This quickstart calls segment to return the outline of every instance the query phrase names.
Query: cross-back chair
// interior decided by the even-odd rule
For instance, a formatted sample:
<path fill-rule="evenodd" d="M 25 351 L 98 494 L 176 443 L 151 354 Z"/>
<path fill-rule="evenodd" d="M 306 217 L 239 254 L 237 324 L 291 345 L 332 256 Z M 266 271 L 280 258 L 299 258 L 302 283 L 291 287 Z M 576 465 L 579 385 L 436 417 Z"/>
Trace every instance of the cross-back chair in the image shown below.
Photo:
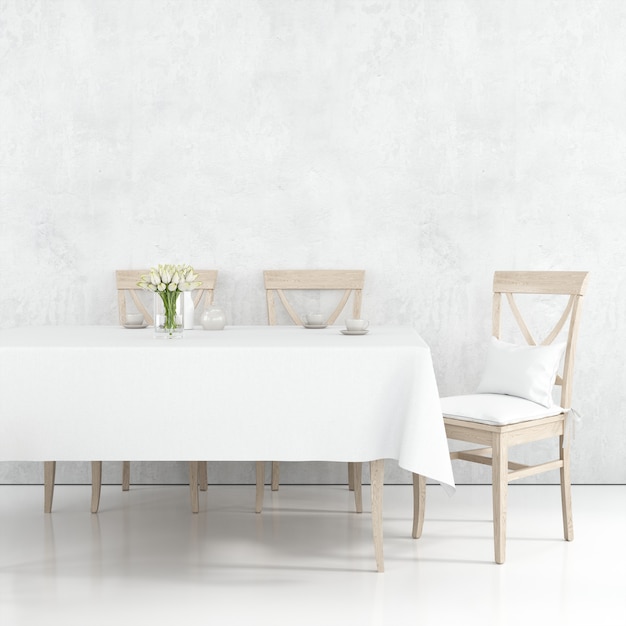
<path fill-rule="evenodd" d="M 263 274 L 266 293 L 268 325 L 279 325 L 277 300 L 292 322 L 297 325 L 304 325 L 303 316 L 298 313 L 293 302 L 293 292 L 305 291 L 328 292 L 340 292 L 339 301 L 324 322 L 327 326 L 334 324 L 343 311 L 348 310 L 348 303 L 352 296 L 352 306 L 349 315 L 354 318 L 360 318 L 365 274 L 365 270 L 265 270 Z M 354 490 L 357 511 L 362 512 L 361 489 L 361 471 L 362 467 L 360 463 L 348 463 L 348 482 L 350 490 Z M 262 493 L 265 478 L 265 462 L 257 462 L 257 512 L 261 511 Z M 271 461 L 271 487 L 274 492 L 279 489 L 279 461 Z"/>
<path fill-rule="evenodd" d="M 496 271 L 493 280 L 492 342 L 478 392 L 470 395 L 445 397 L 441 401 L 447 438 L 484 446 L 477 449 L 451 452 L 451 460 L 462 460 L 491 466 L 495 562 L 501 564 L 505 562 L 507 489 L 509 482 L 559 468 L 560 478 L 564 539 L 573 541 L 573 525 L 571 500 L 569 414 L 571 407 L 573 372 L 582 300 L 587 288 L 588 272 L 530 271 Z M 567 303 L 557 322 L 541 341 L 536 340 L 519 308 L 516 296 L 523 297 L 528 294 L 540 303 L 550 296 L 567 296 Z M 509 449 L 515 446 L 558 436 L 558 458 L 534 465 L 518 463 L 509 460 Z M 421 537 L 424 518 L 426 483 L 424 476 L 413 474 L 414 502 L 413 538 Z M 505 344 L 499 341 L 502 329 L 503 295 L 514 320 L 525 341 L 525 345 Z M 552 401 L 552 390 L 555 385 L 560 387 L 560 405 Z M 562 336 L 565 341 L 556 342 Z"/>
<path fill-rule="evenodd" d="M 134 306 L 137 312 L 141 313 L 148 326 L 154 325 L 154 320 L 149 308 L 142 299 L 141 295 L 146 293 L 136 285 L 143 275 L 149 274 L 150 270 L 116 270 L 116 285 L 118 296 L 118 314 L 120 326 L 125 324 L 129 300 Z M 217 278 L 217 270 L 194 270 L 202 284 L 192 294 L 194 309 L 198 309 L 201 303 L 204 310 L 208 309 L 213 302 L 214 291 Z M 44 463 L 44 509 L 47 513 L 51 512 L 53 496 L 56 462 L 50 461 Z M 98 511 L 101 488 L 102 461 L 93 461 L 91 465 L 92 475 L 92 493 L 91 510 L 94 514 Z M 207 490 L 208 486 L 207 469 L 206 462 L 198 464 L 197 478 L 193 472 L 193 468 L 190 464 L 190 479 L 196 478 L 201 490 Z M 130 462 L 124 460 L 122 470 L 122 490 L 127 491 L 130 486 Z M 197 489 L 191 488 L 192 510 L 198 512 Z"/>

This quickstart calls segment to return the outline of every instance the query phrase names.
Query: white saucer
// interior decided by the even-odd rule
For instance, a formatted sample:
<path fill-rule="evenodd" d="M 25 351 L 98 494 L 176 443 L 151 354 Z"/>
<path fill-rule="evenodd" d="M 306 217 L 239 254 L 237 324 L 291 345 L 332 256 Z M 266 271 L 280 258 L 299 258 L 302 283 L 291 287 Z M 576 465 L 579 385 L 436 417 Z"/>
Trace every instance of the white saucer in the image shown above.
<path fill-rule="evenodd" d="M 368 333 L 369 331 L 368 329 L 360 330 L 350 330 L 344 329 L 340 331 L 340 332 L 345 335 L 364 335 Z"/>
<path fill-rule="evenodd" d="M 309 324 L 304 324 L 304 328 L 311 329 L 323 329 L 327 327 L 327 325 L 326 324 L 322 324 L 316 325 L 318 324 L 313 325 Z"/>
<path fill-rule="evenodd" d="M 141 329 L 145 328 L 149 325 L 145 322 L 141 324 L 124 324 L 124 327 L 128 329 Z"/>

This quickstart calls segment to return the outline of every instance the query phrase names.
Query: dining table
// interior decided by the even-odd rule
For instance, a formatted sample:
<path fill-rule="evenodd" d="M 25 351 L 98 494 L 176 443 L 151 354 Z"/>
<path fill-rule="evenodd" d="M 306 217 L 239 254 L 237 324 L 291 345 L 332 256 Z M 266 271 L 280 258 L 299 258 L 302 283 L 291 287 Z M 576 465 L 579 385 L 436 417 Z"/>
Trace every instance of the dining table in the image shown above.
<path fill-rule="evenodd" d="M 198 461 L 312 461 L 370 463 L 372 530 L 377 571 L 383 572 L 383 507 L 384 459 L 395 459 L 404 470 L 425 476 L 453 491 L 454 481 L 430 348 L 411 326 L 371 325 L 367 333 L 346 335 L 338 325 L 312 329 L 296 326 L 228 326 L 221 331 L 185 330 L 181 340 L 156 339 L 152 328 L 74 325 L 0 328 L 0 461 Z"/>

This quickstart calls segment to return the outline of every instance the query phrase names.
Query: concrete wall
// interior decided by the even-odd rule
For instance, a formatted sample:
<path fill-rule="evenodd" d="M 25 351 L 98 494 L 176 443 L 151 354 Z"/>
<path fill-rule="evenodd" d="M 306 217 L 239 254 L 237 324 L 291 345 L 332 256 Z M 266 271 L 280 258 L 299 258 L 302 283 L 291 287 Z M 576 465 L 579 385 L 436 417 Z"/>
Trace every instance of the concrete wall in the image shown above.
<path fill-rule="evenodd" d="M 593 272 L 582 323 L 573 405 L 584 417 L 573 446 L 573 479 L 579 483 L 626 482 L 623 355 L 626 342 L 626 254 L 624 250 L 626 183 L 626 4 L 618 0 L 439 0 L 226 0 L 200 1 L 0 0 L 0 327 L 30 324 L 116 324 L 113 270 L 175 261 L 220 270 L 216 301 L 227 309 L 232 324 L 265 324 L 262 268 L 364 268 L 367 272 L 364 313 L 374 324 L 412 324 L 431 345 L 441 395 L 472 391 L 478 380 L 490 332 L 491 279 L 494 269 L 584 269 Z M 346 470 L 338 465 L 285 465 L 284 481 L 343 481 Z M 135 465 L 137 481 L 185 482 L 185 463 Z M 39 464 L 0 464 L 0 482 L 38 482 L 43 477 Z M 252 482 L 252 464 L 212 464 L 212 481 Z M 59 466 L 59 482 L 89 481 L 86 464 Z M 488 481 L 486 469 L 457 465 L 457 482 Z M 405 482 L 409 476 L 389 462 L 387 480 Z M 105 466 L 105 481 L 120 480 L 118 464 Z M 553 482 L 555 475 L 533 480 Z"/>

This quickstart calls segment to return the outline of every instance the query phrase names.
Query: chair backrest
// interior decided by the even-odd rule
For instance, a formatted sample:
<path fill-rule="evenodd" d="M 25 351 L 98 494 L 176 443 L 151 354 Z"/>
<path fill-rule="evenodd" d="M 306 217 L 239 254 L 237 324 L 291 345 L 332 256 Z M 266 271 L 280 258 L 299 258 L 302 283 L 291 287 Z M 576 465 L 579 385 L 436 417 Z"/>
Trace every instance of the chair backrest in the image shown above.
<path fill-rule="evenodd" d="M 147 293 L 136 285 L 143 275 L 149 274 L 150 270 L 116 270 L 116 282 L 118 294 L 118 305 L 119 321 L 122 326 L 126 320 L 126 314 L 127 294 L 131 299 L 138 312 L 142 313 L 147 324 L 152 326 L 154 322 L 152 314 L 141 299 L 140 293 Z M 200 287 L 192 292 L 194 308 L 198 307 L 204 297 L 204 309 L 208 308 L 212 304 L 217 275 L 217 270 L 194 270 L 198 276 L 198 280 L 202 282 Z"/>
<path fill-rule="evenodd" d="M 365 270 L 267 270 L 263 272 L 267 299 L 268 322 L 271 326 L 277 324 L 277 317 L 274 297 L 276 294 L 292 321 L 298 325 L 302 325 L 303 321 L 289 301 L 285 292 L 290 291 L 310 290 L 327 291 L 335 290 L 343 292 L 337 305 L 328 318 L 325 324 L 333 324 L 346 306 L 351 295 L 353 296 L 352 317 L 360 318 L 361 313 L 362 293 L 365 276 Z"/>
<path fill-rule="evenodd" d="M 567 334 L 566 348 L 561 375 L 557 376 L 555 385 L 561 385 L 561 397 L 560 406 L 571 407 L 572 379 L 573 368 L 580 318 L 580 308 L 587 286 L 588 272 L 540 271 L 495 271 L 493 283 L 493 307 L 492 328 L 493 336 L 499 339 L 501 334 L 502 304 L 502 295 L 505 295 L 516 323 L 525 339 L 529 345 L 549 345 L 565 330 Z M 569 296 L 563 312 L 553 328 L 542 341 L 537 342 L 530 331 L 514 298 L 515 294 L 526 294 L 564 296 Z"/>

